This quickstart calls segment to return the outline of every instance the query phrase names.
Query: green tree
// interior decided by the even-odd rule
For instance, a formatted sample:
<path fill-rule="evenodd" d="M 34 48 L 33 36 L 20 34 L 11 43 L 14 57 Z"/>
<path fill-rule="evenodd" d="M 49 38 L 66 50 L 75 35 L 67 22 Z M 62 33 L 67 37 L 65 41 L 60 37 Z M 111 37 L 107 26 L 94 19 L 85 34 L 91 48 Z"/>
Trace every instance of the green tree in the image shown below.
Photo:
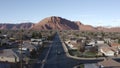
<path fill-rule="evenodd" d="M 39 31 L 38 36 L 40 38 L 42 38 L 42 35 Z"/>
<path fill-rule="evenodd" d="M 34 49 L 31 53 L 30 51 L 31 58 L 36 58 L 37 57 L 37 53 Z"/>
<path fill-rule="evenodd" d="M 32 34 L 32 38 L 42 38 L 42 36 L 41 32 L 33 32 Z"/>
<path fill-rule="evenodd" d="M 32 34 L 32 38 L 36 38 L 37 34 L 38 33 L 34 32 Z"/>

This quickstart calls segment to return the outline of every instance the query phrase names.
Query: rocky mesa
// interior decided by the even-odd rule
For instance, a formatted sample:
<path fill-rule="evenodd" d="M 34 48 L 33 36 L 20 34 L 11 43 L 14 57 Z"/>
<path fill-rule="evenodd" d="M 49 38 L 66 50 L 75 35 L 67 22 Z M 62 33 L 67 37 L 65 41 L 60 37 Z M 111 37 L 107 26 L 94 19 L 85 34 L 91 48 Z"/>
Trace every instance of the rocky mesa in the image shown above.
<path fill-rule="evenodd" d="M 31 29 L 34 24 L 29 22 L 25 23 L 17 24 L 0 24 L 0 29 L 3 30 L 7 30 L 5 29 L 9 30 L 7 29 L 13 30 L 26 29 Z"/>

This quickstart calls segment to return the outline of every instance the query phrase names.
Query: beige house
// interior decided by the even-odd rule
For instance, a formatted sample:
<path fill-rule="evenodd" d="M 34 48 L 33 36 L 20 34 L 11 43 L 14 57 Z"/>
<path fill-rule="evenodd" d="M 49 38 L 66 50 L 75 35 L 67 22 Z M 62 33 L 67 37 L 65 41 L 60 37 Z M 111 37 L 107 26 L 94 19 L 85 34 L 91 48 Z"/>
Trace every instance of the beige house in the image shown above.
<path fill-rule="evenodd" d="M 11 49 L 3 49 L 5 50 L 1 50 L 0 53 L 0 61 L 5 62 L 13 62 L 11 63 L 19 62 L 20 61 L 20 57 Z"/>
<path fill-rule="evenodd" d="M 114 51 L 111 50 L 110 47 L 101 47 L 100 52 L 104 54 L 106 56 L 114 56 Z"/>
<path fill-rule="evenodd" d="M 67 41 L 65 42 L 69 48 L 67 49 L 74 50 L 78 49 L 78 44 L 75 42 Z"/>
<path fill-rule="evenodd" d="M 119 54 L 119 50 L 118 46 L 116 46 L 112 45 L 114 46 L 109 47 L 111 46 L 103 46 L 99 48 L 99 51 L 105 55 L 106 56 L 117 56 Z"/>

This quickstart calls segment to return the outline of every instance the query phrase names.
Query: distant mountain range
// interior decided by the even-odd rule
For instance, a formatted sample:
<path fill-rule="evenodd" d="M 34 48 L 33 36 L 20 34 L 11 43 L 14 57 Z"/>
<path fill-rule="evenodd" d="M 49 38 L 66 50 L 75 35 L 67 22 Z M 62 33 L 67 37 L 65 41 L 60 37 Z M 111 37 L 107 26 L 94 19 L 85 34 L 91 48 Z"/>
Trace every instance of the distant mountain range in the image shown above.
<path fill-rule="evenodd" d="M 8 29 L 13 30 L 26 29 L 31 29 L 34 24 L 29 22 L 25 23 L 17 24 L 0 24 L 0 29 L 3 30 L 10 30 Z"/>
<path fill-rule="evenodd" d="M 39 22 L 35 24 L 31 23 L 27 22 L 29 23 L 14 24 L 0 24 L 0 29 L 10 29 L 14 30 L 19 29 L 25 29 L 40 30 L 73 30 L 88 31 L 98 31 L 113 32 L 120 32 L 120 27 L 113 27 L 109 28 L 103 27 L 94 27 L 91 25 L 85 25 L 83 24 L 79 21 L 71 21 L 60 17 L 54 16 L 49 17 L 45 18 Z"/>

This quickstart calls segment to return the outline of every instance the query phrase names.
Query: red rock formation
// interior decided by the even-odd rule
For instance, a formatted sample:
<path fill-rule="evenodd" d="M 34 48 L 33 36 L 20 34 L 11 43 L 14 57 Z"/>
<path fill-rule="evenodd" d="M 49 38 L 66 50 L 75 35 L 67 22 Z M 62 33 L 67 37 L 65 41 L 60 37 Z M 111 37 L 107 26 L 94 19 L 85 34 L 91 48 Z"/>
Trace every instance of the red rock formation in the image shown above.
<path fill-rule="evenodd" d="M 73 22 L 60 17 L 51 16 L 53 17 L 48 17 L 46 18 L 34 25 L 32 29 L 42 30 L 40 29 L 45 30 L 52 30 L 50 29 L 55 30 L 78 30 L 79 28 L 78 24 L 77 26 L 76 23 Z"/>
<path fill-rule="evenodd" d="M 120 27 L 114 27 L 110 28 L 102 27 L 94 27 L 90 25 L 85 25 L 83 24 L 79 21 L 71 21 L 60 17 L 52 16 L 50 17 L 44 18 L 44 19 L 37 23 L 36 24 L 30 23 L 15 24 L 0 24 L 0 29 L 14 29 L 12 30 L 21 29 L 25 29 L 40 30 L 73 30 L 88 31 L 96 31 L 111 32 L 120 32 Z"/>

